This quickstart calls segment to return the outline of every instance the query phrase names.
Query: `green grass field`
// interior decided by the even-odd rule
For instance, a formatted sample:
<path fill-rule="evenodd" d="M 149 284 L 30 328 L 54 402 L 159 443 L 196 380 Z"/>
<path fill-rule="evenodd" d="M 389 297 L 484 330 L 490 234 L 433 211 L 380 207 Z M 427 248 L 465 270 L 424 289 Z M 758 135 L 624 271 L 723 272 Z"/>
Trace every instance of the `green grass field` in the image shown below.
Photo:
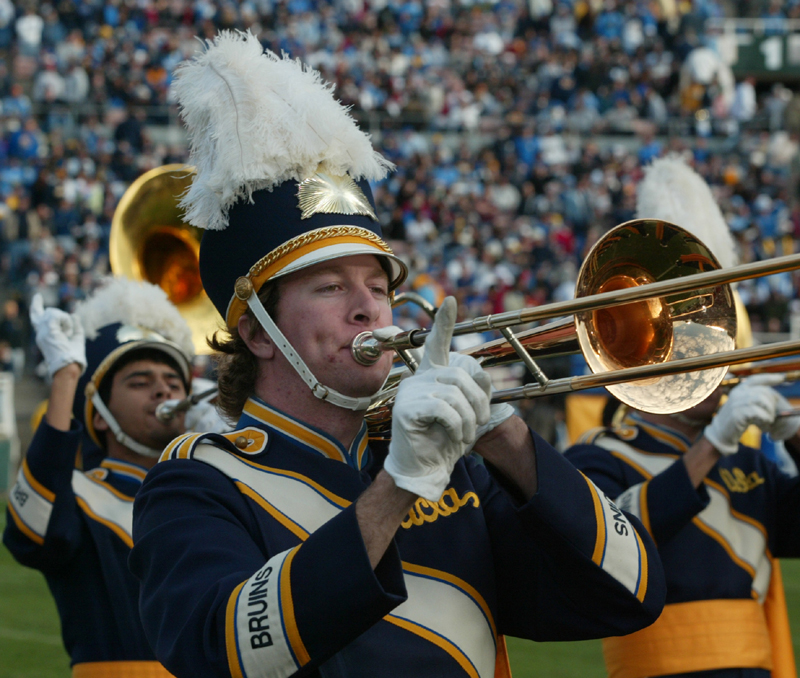
<path fill-rule="evenodd" d="M 0 547 L 0 678 L 66 678 L 70 676 L 68 658 L 61 643 L 59 622 L 54 604 L 41 574 L 17 564 L 4 547 Z M 606 675 L 603 667 L 599 640 L 569 643 L 536 643 L 509 638 L 512 671 L 515 678 L 602 678 Z M 793 642 L 796 656 L 800 657 L 800 561 L 782 561 L 782 568 L 793 633 Z M 5 505 L 0 503 L 0 532 L 5 522 Z"/>

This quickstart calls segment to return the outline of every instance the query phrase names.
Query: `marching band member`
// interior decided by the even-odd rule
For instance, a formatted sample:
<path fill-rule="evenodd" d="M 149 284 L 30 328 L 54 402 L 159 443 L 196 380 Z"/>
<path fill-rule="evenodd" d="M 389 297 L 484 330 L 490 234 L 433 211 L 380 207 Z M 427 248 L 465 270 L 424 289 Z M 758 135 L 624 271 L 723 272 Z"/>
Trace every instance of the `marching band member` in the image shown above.
<path fill-rule="evenodd" d="M 166 444 L 185 429 L 182 414 L 164 424 L 155 417 L 155 407 L 168 399 L 184 397 L 190 388 L 192 347 L 191 330 L 161 289 L 153 285 L 120 278 L 111 281 L 70 314 L 55 308 L 43 309 L 41 297 L 35 297 L 31 309 L 32 324 L 52 382 L 46 414 L 38 427 L 9 498 L 4 543 L 19 562 L 42 572 L 54 597 L 61 622 L 64 645 L 71 660 L 73 678 L 153 678 L 170 675 L 156 660 L 146 639 L 138 613 L 138 583 L 126 567 L 132 544 L 131 530 L 133 499 L 148 469 L 152 467 Z M 98 467 L 85 471 L 76 469 L 76 457 L 86 436 L 106 454 Z"/>
<path fill-rule="evenodd" d="M 757 450 L 738 442 L 747 428 L 752 424 L 797 447 L 800 417 L 777 418 L 777 414 L 792 407 L 773 387 L 781 381 L 782 375 L 756 375 L 736 386 L 720 409 L 721 389 L 693 408 L 671 416 L 631 410 L 620 423 L 586 432 L 565 455 L 619 506 L 639 517 L 657 544 L 667 577 L 667 604 L 657 623 L 630 636 L 604 639 L 604 656 L 610 678 L 697 676 L 705 678 L 794 678 L 796 674 L 777 557 L 800 557 L 800 481 L 781 472 L 777 466 Z M 685 227 L 711 247 L 724 266 L 737 263 L 730 234 L 705 181 L 678 158 L 668 157 L 653 162 L 639 188 L 638 215 L 664 219 Z"/>
<path fill-rule="evenodd" d="M 199 256 L 204 287 L 228 325 L 212 342 L 223 355 L 219 368 L 220 408 L 229 416 L 239 416 L 238 429 L 230 434 L 184 435 L 172 442 L 147 477 L 135 501 L 131 569 L 141 581 L 141 612 L 145 630 L 159 660 L 176 676 L 481 676 L 508 676 L 503 633 L 541 640 L 586 638 L 633 632 L 653 622 L 663 606 L 663 576 L 654 545 L 637 520 L 622 512 L 504 405 L 490 405 L 490 378 L 473 359 L 453 359 L 449 351 L 456 310 L 454 299 L 446 299 L 437 315 L 419 370 L 401 383 L 393 411 L 392 439 L 387 452 L 369 444 L 363 413 L 391 370 L 391 354 L 369 367 L 356 363 L 349 346 L 358 333 L 391 325 L 391 293 L 406 277 L 406 268 L 383 241 L 368 180 L 384 177 L 388 166 L 312 69 L 265 51 L 252 34 L 224 32 L 178 71 L 175 90 L 192 142 L 190 159 L 198 172 L 184 199 L 189 223 L 207 228 Z M 473 446 L 486 465 L 465 454 Z"/>
<path fill-rule="evenodd" d="M 736 386 L 715 416 L 721 394 L 720 389 L 699 405 L 678 415 L 651 414 L 632 410 L 618 426 L 587 432 L 565 456 L 621 507 L 639 517 L 658 546 L 667 578 L 667 603 L 661 617 L 653 626 L 625 637 L 604 640 L 606 666 L 611 678 L 642 678 L 660 676 L 701 676 L 711 678 L 763 678 L 792 675 L 775 670 L 792 657 L 774 658 L 763 605 L 768 596 L 773 569 L 772 557 L 800 557 L 800 479 L 786 476 L 758 450 L 739 444 L 739 439 L 749 425 L 756 424 L 777 439 L 799 444 L 800 417 L 776 418 L 777 413 L 791 406 L 771 387 L 781 375 L 757 375 Z"/>

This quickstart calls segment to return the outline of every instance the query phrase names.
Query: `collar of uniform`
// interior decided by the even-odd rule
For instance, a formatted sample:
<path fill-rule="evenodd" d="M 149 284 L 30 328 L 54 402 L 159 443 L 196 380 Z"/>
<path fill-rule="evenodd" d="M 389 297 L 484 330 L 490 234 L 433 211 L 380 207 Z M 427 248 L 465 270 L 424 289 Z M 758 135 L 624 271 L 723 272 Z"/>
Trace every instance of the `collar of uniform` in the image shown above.
<path fill-rule="evenodd" d="M 101 462 L 100 466 L 114 473 L 125 477 L 129 479 L 138 481 L 140 483 L 143 481 L 147 472 L 147 468 L 133 463 L 115 459 L 106 458 Z"/>
<path fill-rule="evenodd" d="M 287 438 L 316 454 L 345 463 L 358 471 L 367 464 L 367 446 L 368 440 L 366 423 L 364 423 L 348 450 L 328 434 L 301 421 L 283 413 L 255 397 L 251 397 L 245 404 L 242 415 L 237 425 L 237 429 L 253 425 L 269 429 L 277 435 Z"/>
<path fill-rule="evenodd" d="M 691 444 L 691 440 L 681 433 L 673 429 L 662 424 L 656 424 L 646 420 L 636 413 L 629 413 L 623 421 L 623 425 L 637 426 L 638 427 L 657 441 L 669 446 L 683 453 L 687 452 Z"/>

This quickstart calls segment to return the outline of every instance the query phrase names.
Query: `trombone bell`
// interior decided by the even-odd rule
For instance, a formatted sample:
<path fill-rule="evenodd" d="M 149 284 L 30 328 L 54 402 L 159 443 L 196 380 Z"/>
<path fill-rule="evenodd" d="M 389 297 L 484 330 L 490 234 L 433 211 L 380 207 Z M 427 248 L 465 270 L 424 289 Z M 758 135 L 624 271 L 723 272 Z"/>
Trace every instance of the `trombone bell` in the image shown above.
<path fill-rule="evenodd" d="M 654 298 L 621 305 L 575 313 L 576 332 L 585 359 L 595 374 L 733 350 L 736 336 L 736 318 L 734 297 L 728 284 Z M 579 272 L 575 297 L 587 297 L 719 269 L 719 262 L 704 244 L 685 230 L 662 220 L 638 219 L 621 225 L 612 230 L 592 248 Z M 654 413 L 674 413 L 699 404 L 714 390 L 726 373 L 727 366 L 707 370 L 616 384 L 606 388 L 620 400 L 634 408 Z"/>
<path fill-rule="evenodd" d="M 590 313 L 586 321 L 591 324 L 596 349 L 610 368 L 617 369 L 661 362 L 668 358 L 672 345 L 672 327 L 667 306 L 658 298 L 623 305 L 599 309 Z M 644 269 L 621 272 L 615 272 L 607 280 L 596 286 L 597 293 L 612 292 L 654 282 Z"/>

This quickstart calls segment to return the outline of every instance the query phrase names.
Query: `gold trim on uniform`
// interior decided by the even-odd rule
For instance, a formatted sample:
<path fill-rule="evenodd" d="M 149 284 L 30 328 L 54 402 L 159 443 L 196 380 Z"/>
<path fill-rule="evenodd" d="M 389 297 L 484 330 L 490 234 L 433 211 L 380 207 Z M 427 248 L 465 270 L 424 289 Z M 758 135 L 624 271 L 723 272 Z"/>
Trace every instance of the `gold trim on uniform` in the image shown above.
<path fill-rule="evenodd" d="M 103 662 L 88 662 L 75 664 L 72 668 L 72 678 L 174 678 L 158 661 L 105 661 Z"/>
<path fill-rule="evenodd" d="M 290 253 L 302 247 L 325 239 L 345 237 L 357 237 L 367 240 L 389 255 L 394 253 L 387 243 L 374 232 L 364 228 L 355 226 L 331 226 L 313 230 L 295 237 L 276 248 L 259 260 L 251 267 L 247 277 L 254 280 L 267 268 Z"/>

